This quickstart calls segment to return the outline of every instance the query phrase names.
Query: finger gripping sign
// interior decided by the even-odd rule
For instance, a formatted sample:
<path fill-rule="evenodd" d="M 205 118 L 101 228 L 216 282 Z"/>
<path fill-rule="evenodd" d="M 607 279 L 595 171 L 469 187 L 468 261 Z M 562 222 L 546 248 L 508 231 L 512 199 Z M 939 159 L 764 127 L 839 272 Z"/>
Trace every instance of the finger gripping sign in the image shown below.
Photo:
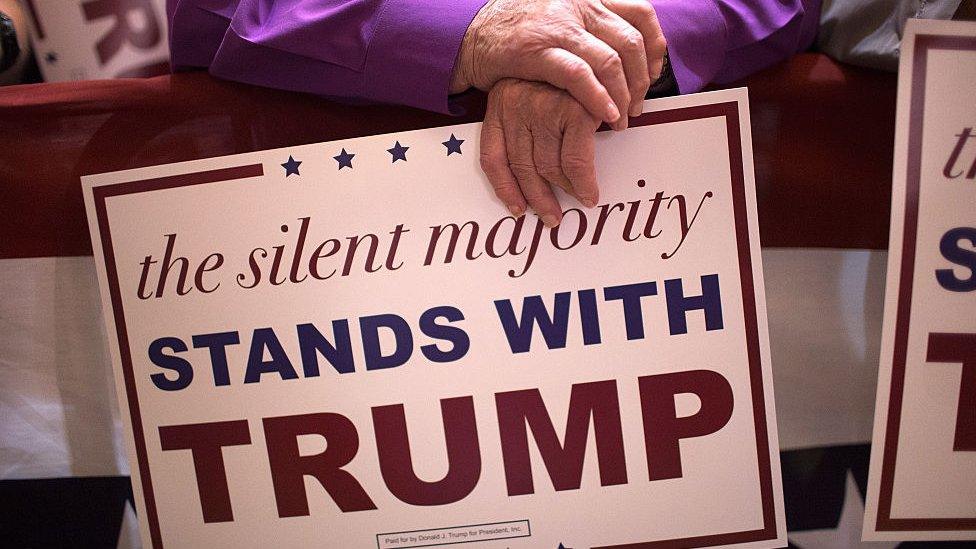
<path fill-rule="evenodd" d="M 472 547 L 649 547 L 657 544 L 777 546 L 785 540 L 746 97 L 741 89 L 650 102 L 630 130 L 597 133 L 596 155 L 602 200 L 588 210 L 563 194 L 564 223 L 550 230 L 535 216 L 508 217 L 478 166 L 478 123 L 318 144 L 85 177 L 84 185 L 120 399 L 130 430 L 130 455 L 144 541 L 151 546 L 235 545 L 405 548 L 468 544 Z"/>
<path fill-rule="evenodd" d="M 910 20 L 901 49 L 890 242 L 884 326 L 864 534 L 866 540 L 976 540 L 976 105 L 969 90 L 976 79 L 976 23 Z"/>

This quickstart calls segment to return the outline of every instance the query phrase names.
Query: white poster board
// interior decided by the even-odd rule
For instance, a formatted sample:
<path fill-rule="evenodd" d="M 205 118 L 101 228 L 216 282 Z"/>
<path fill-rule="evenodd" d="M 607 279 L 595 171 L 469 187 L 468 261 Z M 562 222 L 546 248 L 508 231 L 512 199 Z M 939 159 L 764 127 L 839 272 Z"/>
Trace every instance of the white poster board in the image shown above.
<path fill-rule="evenodd" d="M 169 57 L 165 0 L 23 0 L 32 21 L 32 41 L 41 73 L 47 82 L 151 76 L 169 73 Z"/>
<path fill-rule="evenodd" d="M 976 539 L 976 130 L 976 102 L 973 87 L 976 82 L 976 23 L 911 20 L 906 30 L 901 49 L 885 315 L 864 536 L 867 540 L 947 540 Z"/>
<path fill-rule="evenodd" d="M 646 544 L 784 546 L 786 540 L 759 245 L 747 98 L 742 89 L 652 101 L 627 132 L 598 132 L 596 154 L 602 199 L 587 211 L 562 195 L 566 216 L 557 230 L 547 230 L 533 214 L 513 219 L 494 197 L 478 163 L 480 123 L 338 141 L 85 177 L 83 183 L 121 407 L 128 424 L 132 478 L 146 546 L 362 547 L 395 548 L 444 546 L 529 548 L 642 547 Z"/>

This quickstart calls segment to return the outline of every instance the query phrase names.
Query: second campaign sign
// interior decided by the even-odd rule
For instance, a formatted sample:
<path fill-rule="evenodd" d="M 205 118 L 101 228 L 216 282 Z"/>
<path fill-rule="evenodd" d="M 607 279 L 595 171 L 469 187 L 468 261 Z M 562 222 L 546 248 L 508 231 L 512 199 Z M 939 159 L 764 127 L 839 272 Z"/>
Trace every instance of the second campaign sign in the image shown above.
<path fill-rule="evenodd" d="M 901 47 L 886 302 L 864 532 L 865 540 L 976 540 L 976 130 L 976 101 L 971 89 L 976 81 L 976 23 L 910 20 Z"/>
<path fill-rule="evenodd" d="M 133 481 L 144 542 L 158 546 L 400 548 L 459 545 L 494 548 L 642 547 L 648 544 L 782 546 L 786 542 L 757 223 L 746 92 L 735 90 L 651 102 L 625 133 L 599 132 L 595 146 L 601 201 L 591 210 L 562 195 L 565 218 L 557 229 L 547 229 L 535 215 L 509 217 L 478 167 L 479 123 L 309 145 L 87 177 L 84 186 L 123 416 L 128 421 Z"/>

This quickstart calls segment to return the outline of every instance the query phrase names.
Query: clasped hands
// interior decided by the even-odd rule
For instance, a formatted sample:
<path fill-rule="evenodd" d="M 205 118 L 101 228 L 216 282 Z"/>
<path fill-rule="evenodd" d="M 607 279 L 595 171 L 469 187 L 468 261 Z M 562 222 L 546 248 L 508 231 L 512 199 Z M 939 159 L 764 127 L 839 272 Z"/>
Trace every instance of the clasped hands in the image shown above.
<path fill-rule="evenodd" d="M 616 130 L 627 129 L 628 117 L 640 115 L 642 102 L 650 85 L 660 77 L 667 44 L 649 0 L 489 0 L 472 22 L 465 35 L 451 84 L 452 94 L 474 87 L 488 92 L 488 101 L 481 139 L 480 162 L 498 197 L 516 217 L 531 207 L 549 228 L 559 224 L 563 213 L 551 187 L 556 185 L 588 207 L 594 207 L 599 195 L 594 166 L 594 133 L 603 121 Z"/>

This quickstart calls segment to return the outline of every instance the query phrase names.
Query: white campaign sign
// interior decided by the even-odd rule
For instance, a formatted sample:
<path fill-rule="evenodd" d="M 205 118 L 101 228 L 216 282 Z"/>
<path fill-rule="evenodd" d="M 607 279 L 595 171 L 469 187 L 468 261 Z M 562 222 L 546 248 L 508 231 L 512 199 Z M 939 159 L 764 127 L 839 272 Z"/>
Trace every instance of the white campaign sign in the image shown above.
<path fill-rule="evenodd" d="M 976 103 L 972 89 L 976 78 L 976 24 L 911 20 L 901 47 L 887 292 L 864 537 L 871 540 L 945 540 L 976 539 Z"/>
<path fill-rule="evenodd" d="M 547 230 L 534 215 L 507 217 L 478 165 L 480 123 L 317 144 L 85 177 L 84 188 L 123 417 L 127 419 L 133 480 L 144 541 L 154 546 L 395 548 L 445 546 L 532 548 L 639 547 L 658 540 L 688 546 L 720 545 L 783 546 L 786 541 L 756 213 L 749 118 L 744 89 L 652 101 L 627 132 L 598 132 L 596 153 L 601 195 L 599 206 L 586 210 L 562 195 L 566 216 L 558 230 Z"/>
<path fill-rule="evenodd" d="M 23 0 L 33 22 L 32 40 L 41 72 L 46 82 L 152 76 L 169 73 L 169 59 L 165 0 Z"/>

